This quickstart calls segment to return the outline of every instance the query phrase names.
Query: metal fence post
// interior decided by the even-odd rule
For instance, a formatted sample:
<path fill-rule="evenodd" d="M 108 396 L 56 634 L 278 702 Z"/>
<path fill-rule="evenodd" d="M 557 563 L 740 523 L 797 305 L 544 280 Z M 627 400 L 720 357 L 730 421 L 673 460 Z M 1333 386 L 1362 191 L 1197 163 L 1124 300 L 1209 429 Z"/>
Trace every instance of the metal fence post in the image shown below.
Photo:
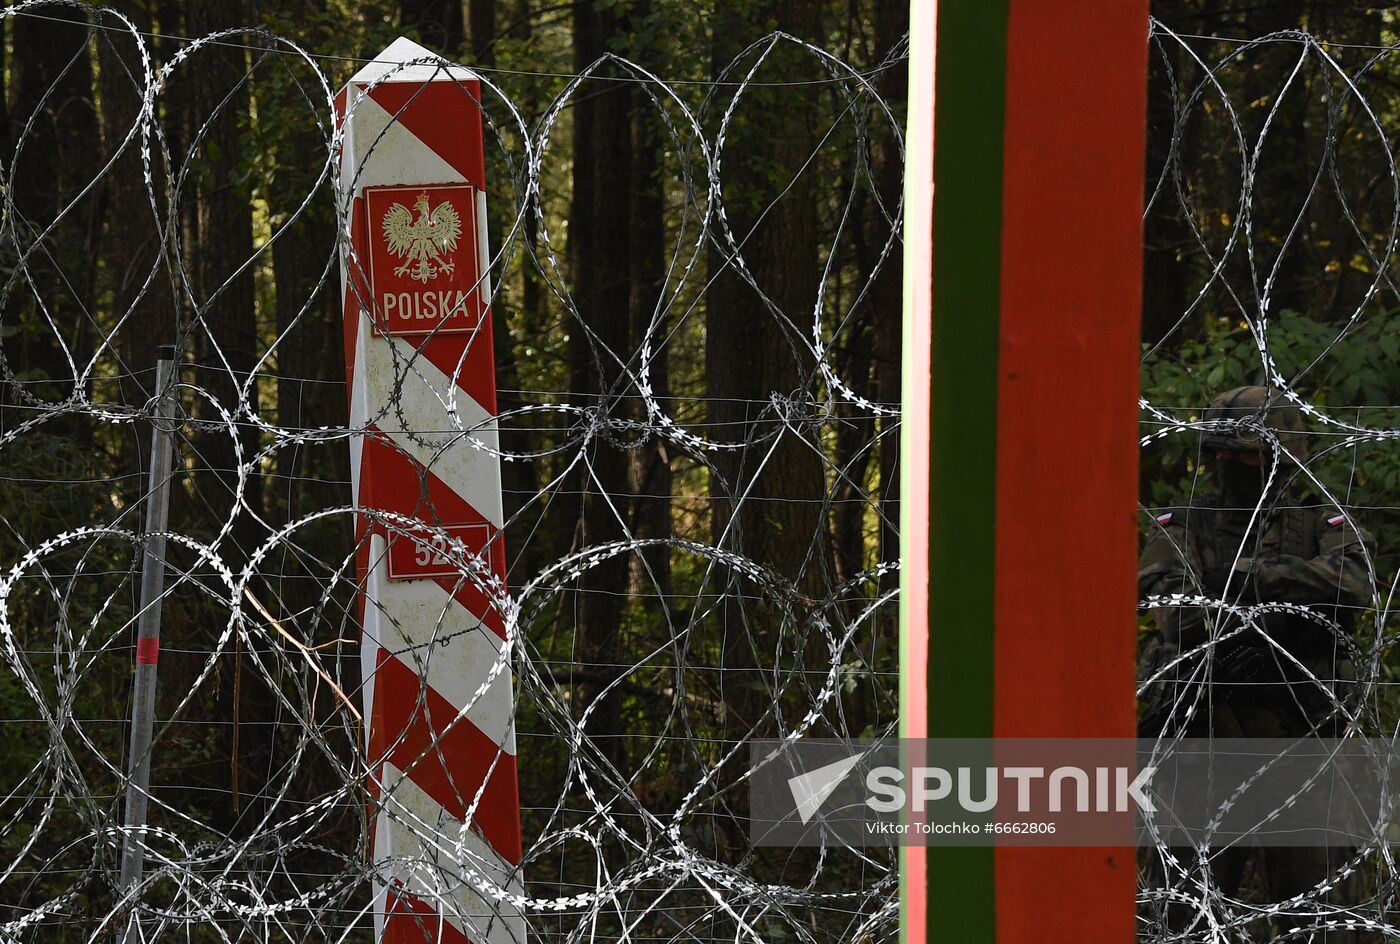
<path fill-rule="evenodd" d="M 157 351 L 155 404 L 152 413 L 152 444 L 147 499 L 132 704 L 132 715 L 119 893 L 126 894 L 139 884 L 143 871 L 150 770 L 150 760 L 165 564 L 165 533 L 167 529 L 172 457 L 172 437 L 171 420 L 175 411 L 175 352 L 172 346 L 162 346 Z M 128 942 L 135 940 L 136 920 L 134 911 L 125 936 Z"/>

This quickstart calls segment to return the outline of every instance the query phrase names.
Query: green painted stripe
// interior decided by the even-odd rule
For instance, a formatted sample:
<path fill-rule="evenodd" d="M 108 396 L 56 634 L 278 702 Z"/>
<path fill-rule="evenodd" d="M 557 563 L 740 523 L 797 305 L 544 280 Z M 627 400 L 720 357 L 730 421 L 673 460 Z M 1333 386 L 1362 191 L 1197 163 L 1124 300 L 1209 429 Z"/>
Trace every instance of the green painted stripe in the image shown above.
<path fill-rule="evenodd" d="M 938 4 L 935 117 L 930 495 L 929 672 L 929 737 L 992 737 L 993 725 L 997 383 L 1003 144 L 1008 0 L 943 0 Z M 996 931 L 993 848 L 930 848 L 929 853 L 929 941 L 994 944 Z"/>

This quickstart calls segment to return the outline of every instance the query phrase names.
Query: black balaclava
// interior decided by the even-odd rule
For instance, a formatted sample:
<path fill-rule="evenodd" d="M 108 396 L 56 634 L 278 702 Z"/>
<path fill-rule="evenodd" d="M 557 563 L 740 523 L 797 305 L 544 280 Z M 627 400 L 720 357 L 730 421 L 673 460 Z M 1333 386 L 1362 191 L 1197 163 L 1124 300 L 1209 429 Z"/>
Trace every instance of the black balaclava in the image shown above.
<path fill-rule="evenodd" d="M 1214 461 L 1215 476 L 1219 485 L 1223 502 L 1227 508 L 1238 509 L 1252 509 L 1258 505 L 1263 495 L 1263 485 L 1267 471 L 1262 465 L 1253 465 L 1223 458 L 1217 455 Z"/>

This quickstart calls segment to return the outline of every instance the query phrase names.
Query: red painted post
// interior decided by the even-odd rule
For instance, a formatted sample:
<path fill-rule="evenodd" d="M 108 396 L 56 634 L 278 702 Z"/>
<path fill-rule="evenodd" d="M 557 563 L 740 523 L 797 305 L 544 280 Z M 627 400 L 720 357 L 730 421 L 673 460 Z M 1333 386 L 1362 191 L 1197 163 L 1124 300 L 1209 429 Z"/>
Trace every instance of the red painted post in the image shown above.
<path fill-rule="evenodd" d="M 1137 393 L 1148 3 L 1088 4 L 1071 0 L 920 0 L 911 4 L 909 128 L 906 179 L 905 385 L 902 424 L 902 735 L 913 738 L 1124 738 L 1134 737 Z M 903 849 L 901 893 L 903 941 L 996 944 L 1131 940 L 1134 934 L 1135 853 L 1127 848 L 955 848 Z"/>
<path fill-rule="evenodd" d="M 1002 206 L 996 524 L 996 737 L 1134 738 L 1141 267 L 1147 88 L 1147 1 L 1136 0 L 1095 9 L 1074 0 L 1012 0 L 1007 33 L 1007 83 Z M 1130 944 L 1135 938 L 1136 858 L 1132 848 L 1010 848 L 997 850 L 997 942 Z M 1091 78 L 1077 54 L 1087 29 L 1098 33 Z"/>
<path fill-rule="evenodd" d="M 522 856 L 509 641 L 502 612 L 507 603 L 486 231 L 486 191 L 479 81 L 465 68 L 444 66 L 431 52 L 401 37 L 356 75 L 336 98 L 341 140 L 339 197 L 349 250 L 342 257 L 353 482 L 357 519 L 366 738 L 374 812 L 373 857 L 378 879 L 374 909 L 377 939 L 384 942 L 523 942 L 518 868 Z"/>

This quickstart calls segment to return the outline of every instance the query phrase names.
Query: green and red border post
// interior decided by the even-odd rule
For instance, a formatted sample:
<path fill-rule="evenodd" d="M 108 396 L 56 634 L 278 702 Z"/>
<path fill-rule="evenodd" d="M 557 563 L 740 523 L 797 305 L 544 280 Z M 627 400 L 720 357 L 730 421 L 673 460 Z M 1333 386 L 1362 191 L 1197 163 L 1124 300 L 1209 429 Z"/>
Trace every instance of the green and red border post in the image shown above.
<path fill-rule="evenodd" d="M 1076 0 L 915 0 L 911 3 L 910 108 L 906 181 L 906 268 L 903 451 L 902 737 L 1133 737 L 1139 329 L 1148 3 L 1085 4 Z M 1134 935 L 1135 860 L 1131 848 L 936 847 L 903 849 L 901 901 L 904 941 L 974 943 L 1130 942 Z"/>

